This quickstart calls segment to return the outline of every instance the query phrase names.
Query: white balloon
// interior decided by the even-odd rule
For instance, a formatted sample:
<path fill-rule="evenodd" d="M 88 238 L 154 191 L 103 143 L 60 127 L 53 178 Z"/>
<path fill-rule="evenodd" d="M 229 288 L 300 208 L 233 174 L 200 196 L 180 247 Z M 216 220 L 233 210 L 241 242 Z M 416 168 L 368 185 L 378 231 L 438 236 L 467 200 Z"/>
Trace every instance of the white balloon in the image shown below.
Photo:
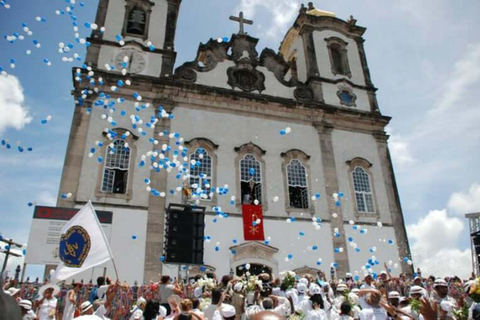
<path fill-rule="evenodd" d="M 251 266 L 249 266 L 251 265 L 247 263 L 245 266 L 245 269 L 248 270 L 249 270 Z"/>

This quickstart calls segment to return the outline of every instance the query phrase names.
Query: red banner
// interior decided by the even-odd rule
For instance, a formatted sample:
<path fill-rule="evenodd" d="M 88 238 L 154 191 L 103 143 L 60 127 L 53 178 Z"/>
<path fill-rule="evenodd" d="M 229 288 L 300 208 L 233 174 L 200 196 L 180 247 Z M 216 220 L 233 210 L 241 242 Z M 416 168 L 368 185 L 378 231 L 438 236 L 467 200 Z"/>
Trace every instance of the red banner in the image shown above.
<path fill-rule="evenodd" d="M 264 223 L 262 209 L 262 205 L 249 205 L 243 204 L 242 207 L 243 218 L 244 232 L 244 237 L 245 241 L 264 241 L 265 238 L 263 225 Z"/>

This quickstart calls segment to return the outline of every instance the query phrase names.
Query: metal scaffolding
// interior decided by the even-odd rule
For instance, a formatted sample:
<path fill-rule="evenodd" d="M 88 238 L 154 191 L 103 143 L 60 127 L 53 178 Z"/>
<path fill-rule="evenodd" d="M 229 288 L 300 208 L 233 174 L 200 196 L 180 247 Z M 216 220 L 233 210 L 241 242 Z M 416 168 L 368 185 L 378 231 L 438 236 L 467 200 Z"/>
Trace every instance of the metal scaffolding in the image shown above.
<path fill-rule="evenodd" d="M 472 259 L 472 266 L 474 271 L 477 276 L 480 274 L 479 263 L 479 259 L 478 254 L 480 254 L 475 248 L 474 240 L 475 236 L 476 236 L 480 235 L 480 213 L 468 213 L 470 214 L 465 214 L 465 217 L 469 220 L 470 236 L 471 245 Z"/>

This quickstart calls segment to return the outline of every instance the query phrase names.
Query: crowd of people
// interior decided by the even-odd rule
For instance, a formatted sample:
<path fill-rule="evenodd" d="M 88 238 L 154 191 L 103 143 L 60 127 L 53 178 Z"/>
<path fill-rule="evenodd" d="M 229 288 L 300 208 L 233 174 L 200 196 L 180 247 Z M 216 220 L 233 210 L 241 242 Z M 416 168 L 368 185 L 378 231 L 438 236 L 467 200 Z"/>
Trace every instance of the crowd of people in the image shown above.
<path fill-rule="evenodd" d="M 167 275 L 162 276 L 159 282 L 140 286 L 131 286 L 99 277 L 95 286 L 74 283 L 62 286 L 46 283 L 37 290 L 30 285 L 5 286 L 0 301 L 0 307 L 14 301 L 18 313 L 18 319 L 39 320 L 104 319 L 157 320 L 244 320 L 254 319 L 357 320 L 431 320 L 435 319 L 450 320 L 480 319 L 479 281 L 473 276 L 468 280 L 462 280 L 457 277 L 448 278 L 422 277 L 419 269 L 414 278 L 408 278 L 403 274 L 394 278 L 385 270 L 378 275 L 366 274 L 362 280 L 348 272 L 343 279 L 326 280 L 325 273 L 297 275 L 290 271 L 282 272 L 278 278 L 266 273 L 251 275 L 248 271 L 242 276 L 223 276 L 219 282 L 214 274 L 199 275 L 184 283 L 172 279 Z M 6 319 L 15 320 L 14 311 Z M 1 319 L 6 313 L 0 312 Z"/>

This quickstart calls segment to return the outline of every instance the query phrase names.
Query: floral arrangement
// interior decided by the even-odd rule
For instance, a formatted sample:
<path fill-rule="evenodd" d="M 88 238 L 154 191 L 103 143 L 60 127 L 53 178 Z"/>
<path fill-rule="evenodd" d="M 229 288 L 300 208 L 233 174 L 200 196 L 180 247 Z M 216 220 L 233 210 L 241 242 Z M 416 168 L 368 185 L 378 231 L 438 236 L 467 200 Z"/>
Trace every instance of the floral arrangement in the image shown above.
<path fill-rule="evenodd" d="M 479 277 L 475 279 L 471 285 L 470 284 L 469 290 L 467 293 L 470 298 L 476 302 L 480 302 L 480 277 Z"/>
<path fill-rule="evenodd" d="M 286 290 L 291 289 L 294 287 L 296 280 L 296 274 L 292 271 L 286 271 L 279 274 L 282 276 L 283 276 L 282 285 L 282 287 L 286 288 Z"/>
<path fill-rule="evenodd" d="M 246 274 L 246 278 L 243 282 L 243 285 L 245 289 L 246 292 L 254 292 L 257 286 L 260 286 L 258 287 L 262 288 L 262 282 L 257 276 L 251 275 L 248 273 Z"/>
<path fill-rule="evenodd" d="M 215 288 L 215 283 L 213 279 L 205 277 L 201 278 L 197 281 L 197 286 L 201 288 L 202 288 L 203 291 L 209 291 Z"/>

